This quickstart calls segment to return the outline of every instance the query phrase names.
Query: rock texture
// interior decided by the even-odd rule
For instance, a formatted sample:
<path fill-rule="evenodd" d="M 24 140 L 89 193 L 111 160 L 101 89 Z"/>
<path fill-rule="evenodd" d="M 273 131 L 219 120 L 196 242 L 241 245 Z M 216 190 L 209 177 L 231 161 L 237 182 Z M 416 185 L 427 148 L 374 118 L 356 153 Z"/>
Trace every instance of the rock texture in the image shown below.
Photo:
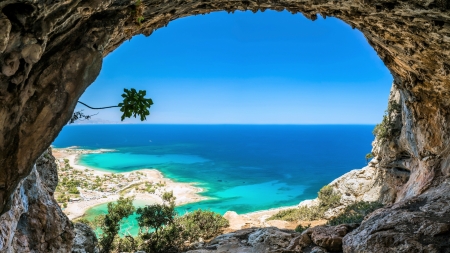
<path fill-rule="evenodd" d="M 438 253 L 450 252 L 450 194 L 449 189 L 450 185 L 450 181 L 447 180 L 438 187 L 431 190 L 426 193 L 395 204 L 388 208 L 378 210 L 373 213 L 362 223 L 360 227 L 344 237 L 344 252 L 377 252 L 375 253 L 390 252 L 406 253 L 413 252 L 440 252 Z"/>
<path fill-rule="evenodd" d="M 350 225 L 326 226 L 319 226 L 310 228 L 305 231 L 299 236 L 293 239 L 287 249 L 296 252 L 342 252 L 343 237 L 356 228 L 359 224 L 348 224 Z"/>
<path fill-rule="evenodd" d="M 81 223 L 75 223 L 74 227 L 75 229 L 74 231 L 76 236 L 75 237 L 73 241 L 72 253 L 97 253 L 98 251 L 97 245 L 98 241 L 96 236 L 94 232 L 90 227 L 85 224 Z"/>
<path fill-rule="evenodd" d="M 217 237 L 205 245 L 200 245 L 198 249 L 189 251 L 186 253 L 262 253 L 266 253 L 285 252 L 294 238 L 300 234 L 288 230 L 284 231 L 271 227 L 273 228 L 264 228 L 260 229 L 256 228 L 243 229 L 232 233 L 221 235 Z"/>
<path fill-rule="evenodd" d="M 336 17 L 362 32 L 393 75 L 394 81 L 388 114 L 389 124 L 385 137 L 375 140 L 373 152 L 376 157 L 371 165 L 387 175 L 405 174 L 405 183 L 395 185 L 387 195 L 400 205 L 407 205 L 409 199 L 428 194 L 442 194 L 441 188 L 450 174 L 450 0 L 266 0 L 188 0 L 184 1 L 152 0 L 75 0 L 55 1 L 33 0 L 2 0 L 0 6 L 0 212 L 11 221 L 11 227 L 21 227 L 13 222 L 15 217 L 31 206 L 24 202 L 20 194 L 27 189 L 22 180 L 32 172 L 35 161 L 50 144 L 68 121 L 81 94 L 95 79 L 99 73 L 103 57 L 136 34 L 148 35 L 177 18 L 223 10 L 230 12 L 237 10 L 263 11 L 267 9 L 287 10 L 293 13 L 301 13 L 313 21 L 318 15 Z M 58 219 L 57 208 L 49 210 L 52 214 L 39 220 L 41 228 L 30 232 L 40 234 L 53 219 Z M 386 209 L 383 213 L 393 212 L 402 223 L 398 227 L 410 225 L 400 217 L 409 215 L 406 209 Z M 39 241 L 50 240 L 46 247 L 53 247 L 52 239 L 45 231 Z M 385 232 L 383 240 L 395 242 L 396 238 Z M 369 247 L 370 241 L 361 239 L 359 247 Z M 22 247 L 35 247 L 33 239 Z M 3 241 L 2 247 L 10 245 L 11 238 Z M 353 246 L 346 247 L 345 243 L 352 240 L 344 240 L 344 248 L 351 250 Z M 442 202 L 446 198 L 440 198 L 436 195 L 435 201 Z M 426 238 L 433 238 L 431 234 L 423 233 Z M 414 232 L 404 230 L 413 238 Z M 371 223 L 374 228 L 382 224 Z M 10 210 L 11 204 L 16 208 Z M 437 216 L 440 210 L 435 210 Z"/>
<path fill-rule="evenodd" d="M 0 253 L 19 252 L 55 252 L 53 253 L 71 252 L 74 235 L 72 224 L 62 211 L 53 197 L 53 194 L 57 184 L 57 175 L 56 164 L 53 157 L 50 152 L 45 152 L 38 160 L 30 175 L 21 181 L 13 196 L 13 202 L 14 208 L 0 216 Z"/>
<path fill-rule="evenodd" d="M 306 253 L 317 252 L 342 252 L 342 247 L 343 237 L 358 226 L 356 225 L 340 225 L 335 227 L 327 226 L 319 226 L 308 229 L 302 233 L 297 233 L 291 230 L 282 230 L 273 227 L 265 228 L 253 228 L 245 229 L 222 235 L 217 237 L 208 243 L 199 245 L 197 249 L 185 253 L 277 253 L 302 252 Z"/>
<path fill-rule="evenodd" d="M 404 171 L 399 171 L 394 169 L 376 168 L 376 161 L 372 161 L 370 165 L 361 169 L 353 170 L 332 181 L 329 185 L 332 186 L 335 193 L 339 193 L 341 197 L 339 206 L 325 212 L 325 218 L 329 219 L 335 217 L 344 211 L 345 207 L 353 203 L 363 201 L 372 202 L 376 201 L 385 204 L 390 204 L 394 203 L 400 190 L 405 185 L 409 178 L 409 173 Z M 299 206 L 306 205 L 319 205 L 319 202 L 317 198 L 313 200 L 307 200 L 300 203 Z"/>

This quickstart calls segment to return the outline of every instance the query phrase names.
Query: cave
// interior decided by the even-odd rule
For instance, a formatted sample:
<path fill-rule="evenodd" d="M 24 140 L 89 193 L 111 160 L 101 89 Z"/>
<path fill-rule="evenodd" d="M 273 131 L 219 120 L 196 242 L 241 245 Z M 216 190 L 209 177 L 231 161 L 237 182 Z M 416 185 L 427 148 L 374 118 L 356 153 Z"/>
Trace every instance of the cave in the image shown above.
<path fill-rule="evenodd" d="M 409 1 L 373 0 L 303 0 L 299 1 L 279 0 L 232 1 L 220 0 L 196 1 L 182 1 L 74 0 L 57 2 L 4 0 L 0 4 L 0 192 L 0 213 L 7 214 L 14 205 L 13 195 L 22 179 L 32 172 L 37 159 L 50 145 L 71 117 L 79 97 L 99 74 L 103 58 L 134 35 L 143 34 L 149 37 L 156 29 L 166 26 L 170 21 L 186 16 L 204 14 L 216 11 L 264 11 L 268 9 L 302 14 L 313 21 L 320 15 L 324 17 L 336 17 L 362 32 L 392 74 L 394 79 L 388 109 L 391 121 L 385 135 L 374 142 L 372 165 L 382 172 L 385 178 L 398 177 L 398 173 L 407 174 L 407 181 L 385 189 L 392 192 L 392 205 L 371 217 L 356 230 L 344 238 L 343 252 L 384 252 L 385 248 L 403 250 L 395 252 L 445 252 L 450 246 L 447 236 L 450 230 L 450 209 L 446 204 L 450 199 L 448 188 L 450 169 L 449 131 L 450 109 L 450 0 Z"/>

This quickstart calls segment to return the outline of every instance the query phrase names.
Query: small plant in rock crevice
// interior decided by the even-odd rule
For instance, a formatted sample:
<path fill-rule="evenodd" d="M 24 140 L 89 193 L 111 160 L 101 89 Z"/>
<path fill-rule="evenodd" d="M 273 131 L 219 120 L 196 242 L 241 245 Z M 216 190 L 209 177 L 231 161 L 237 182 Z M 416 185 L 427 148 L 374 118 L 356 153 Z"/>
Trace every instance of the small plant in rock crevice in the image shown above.
<path fill-rule="evenodd" d="M 368 162 L 374 157 L 373 153 L 369 153 L 365 155 L 366 162 Z"/>
<path fill-rule="evenodd" d="M 389 102 L 388 107 L 383 116 L 382 122 L 376 125 L 373 131 L 373 135 L 377 137 L 377 139 L 382 140 L 382 141 L 392 136 L 393 134 L 394 122 L 392 122 L 391 115 L 393 112 L 397 113 L 401 112 L 401 105 L 394 101 L 390 101 L 392 102 Z"/>

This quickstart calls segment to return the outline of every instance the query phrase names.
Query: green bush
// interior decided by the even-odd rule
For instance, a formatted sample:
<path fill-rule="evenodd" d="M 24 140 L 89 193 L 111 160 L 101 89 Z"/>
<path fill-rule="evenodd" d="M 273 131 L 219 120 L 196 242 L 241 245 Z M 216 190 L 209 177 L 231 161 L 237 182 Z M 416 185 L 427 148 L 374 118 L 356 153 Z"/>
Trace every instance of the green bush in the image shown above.
<path fill-rule="evenodd" d="M 146 252 L 158 253 L 179 252 L 187 249 L 186 242 L 192 243 L 197 241 L 201 238 L 208 239 L 218 235 L 223 229 L 229 225 L 227 220 L 220 215 L 210 211 L 197 210 L 182 216 L 177 216 L 174 203 L 175 199 L 172 192 L 165 192 L 162 196 L 163 204 L 156 204 L 137 209 L 138 219 L 138 223 L 140 227 L 140 232 L 139 239 L 142 243 L 136 247 Z M 131 251 L 136 249 L 128 249 Z"/>
<path fill-rule="evenodd" d="M 295 228 L 295 231 L 301 233 L 305 231 L 306 230 L 311 227 L 311 224 L 306 225 L 308 226 L 302 226 L 301 224 L 299 225 Z"/>
<path fill-rule="evenodd" d="M 322 219 L 326 211 L 339 205 L 341 196 L 340 194 L 334 193 L 332 186 L 326 185 L 318 192 L 319 205 L 309 207 L 303 206 L 296 208 L 284 210 L 281 211 L 269 218 L 268 220 L 275 220 L 296 221 L 300 220 L 307 221 Z"/>
<path fill-rule="evenodd" d="M 328 224 L 333 226 L 341 224 L 360 223 L 363 221 L 364 217 L 383 206 L 381 203 L 377 202 L 370 202 L 360 201 L 362 202 L 357 202 L 346 207 L 343 213 L 332 219 L 328 221 Z"/>
<path fill-rule="evenodd" d="M 327 209 L 333 208 L 339 206 L 341 197 L 341 195 L 339 194 L 334 193 L 333 188 L 333 187 L 329 185 L 325 185 L 327 186 L 322 187 L 318 193 L 318 198 L 320 203 L 319 206 L 320 206 L 324 209 L 329 210 Z"/>
<path fill-rule="evenodd" d="M 395 102 L 392 101 L 388 103 L 388 108 L 385 112 L 383 116 L 382 122 L 376 125 L 373 131 L 373 135 L 375 135 L 378 139 L 382 140 L 385 139 L 390 136 L 393 135 L 393 124 L 391 121 L 390 117 L 391 113 L 396 112 L 400 112 L 401 110 L 401 105 Z"/>
<path fill-rule="evenodd" d="M 175 222 L 181 226 L 182 230 L 183 236 L 186 240 L 191 242 L 199 240 L 199 238 L 205 239 L 209 239 L 220 234 L 222 229 L 229 226 L 229 222 L 222 216 L 209 210 L 205 211 L 199 209 L 193 212 L 188 213 L 176 219 Z"/>
<path fill-rule="evenodd" d="M 80 193 L 78 189 L 74 186 L 73 186 L 69 188 L 68 191 L 69 193 L 74 194 L 79 194 Z"/>

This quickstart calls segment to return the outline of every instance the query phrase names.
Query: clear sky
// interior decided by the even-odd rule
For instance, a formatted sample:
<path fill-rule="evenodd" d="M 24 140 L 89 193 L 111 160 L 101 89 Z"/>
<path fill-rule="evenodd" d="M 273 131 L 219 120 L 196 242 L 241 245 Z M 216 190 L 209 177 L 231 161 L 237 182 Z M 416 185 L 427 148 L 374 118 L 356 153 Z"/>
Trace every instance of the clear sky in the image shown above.
<path fill-rule="evenodd" d="M 151 114 L 146 123 L 219 124 L 374 124 L 380 122 L 385 109 L 392 81 L 392 76 L 361 33 L 336 18 L 319 19 L 313 22 L 299 14 L 293 15 L 287 12 L 267 11 L 263 13 L 241 12 L 230 14 L 222 12 L 184 18 L 173 21 L 167 27 L 155 31 L 150 37 L 138 36 L 134 37 L 105 58 L 100 76 L 87 90 L 80 100 L 93 106 L 105 106 L 119 104 L 124 88 L 145 89 L 155 103 L 151 108 Z M 101 110 L 92 122 L 120 122 L 120 111 L 116 109 Z M 92 113 L 81 105 L 76 109 L 84 109 L 84 113 Z M 125 120 L 125 123 L 134 123 L 138 120 Z"/>

